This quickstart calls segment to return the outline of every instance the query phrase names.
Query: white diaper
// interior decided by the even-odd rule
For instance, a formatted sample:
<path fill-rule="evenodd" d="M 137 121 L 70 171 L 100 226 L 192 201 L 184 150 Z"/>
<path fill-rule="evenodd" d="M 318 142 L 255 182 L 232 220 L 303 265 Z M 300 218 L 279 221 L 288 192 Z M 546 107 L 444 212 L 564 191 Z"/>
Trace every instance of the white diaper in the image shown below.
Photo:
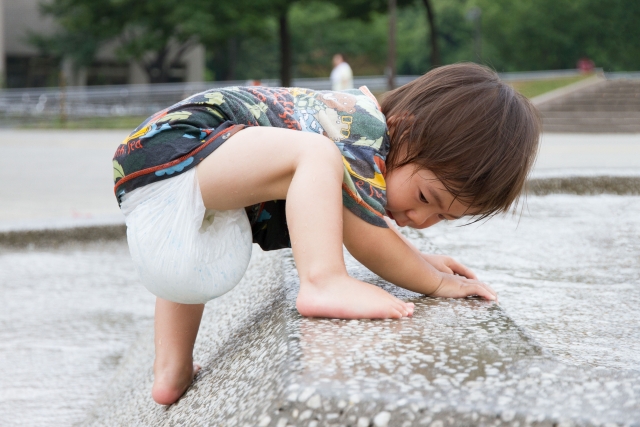
<path fill-rule="evenodd" d="M 205 209 L 194 167 L 192 169 L 175 177 L 141 187 L 123 196 L 121 208 L 126 218 L 127 236 L 130 252 L 142 283 L 153 295 L 175 302 L 189 304 L 204 303 L 229 291 L 240 281 L 246 270 L 251 256 L 252 244 L 252 232 L 245 210 L 215 211 Z"/>

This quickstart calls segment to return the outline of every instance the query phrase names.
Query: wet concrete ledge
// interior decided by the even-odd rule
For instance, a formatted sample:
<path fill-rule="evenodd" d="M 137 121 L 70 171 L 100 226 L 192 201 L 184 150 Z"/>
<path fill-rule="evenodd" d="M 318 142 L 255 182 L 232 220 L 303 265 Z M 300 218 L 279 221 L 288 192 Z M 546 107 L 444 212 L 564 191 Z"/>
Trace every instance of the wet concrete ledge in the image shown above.
<path fill-rule="evenodd" d="M 109 241 L 123 239 L 126 235 L 126 226 L 123 224 L 109 224 L 105 225 L 97 225 L 73 227 L 33 229 L 21 229 L 4 231 L 0 231 L 0 246 L 16 248 L 21 248 L 33 246 L 56 246 L 70 242 L 89 242 L 103 240 Z"/>
<path fill-rule="evenodd" d="M 568 176 L 536 178 L 530 179 L 527 184 L 527 193 L 537 195 L 558 194 L 558 193 L 582 195 L 612 194 L 623 195 L 636 195 L 640 194 L 640 176 L 614 176 L 603 175 L 599 176 Z"/>
<path fill-rule="evenodd" d="M 167 426 L 186 425 L 283 427 L 290 426 L 379 426 L 563 426 L 640 425 L 640 372 L 567 365 L 559 362 L 516 325 L 499 306 L 475 299 L 453 300 L 427 298 L 389 285 L 348 258 L 349 274 L 385 288 L 399 297 L 417 303 L 413 319 L 378 321 L 352 321 L 302 318 L 295 310 L 297 279 L 290 251 L 266 253 L 256 251 L 246 278 L 235 290 L 207 305 L 194 357 L 204 365 L 195 382 L 179 402 L 169 407 L 156 405 L 151 399 L 153 349 L 152 332 L 145 333 L 124 358 L 110 386 L 82 426 Z"/>
<path fill-rule="evenodd" d="M 19 248 L 33 246 L 56 246 L 68 242 L 86 242 L 100 240 L 113 240 L 120 239 L 126 236 L 126 228 L 123 223 L 111 223 L 103 224 L 98 223 L 87 225 L 50 227 L 45 225 L 25 229 L 19 228 L 6 230 L 0 229 L 0 246 Z M 625 195 L 640 195 L 640 176 L 592 175 L 578 175 L 534 177 L 528 181 L 526 189 L 527 194 L 537 195 L 558 194 L 558 193 L 584 195 L 610 194 Z"/>

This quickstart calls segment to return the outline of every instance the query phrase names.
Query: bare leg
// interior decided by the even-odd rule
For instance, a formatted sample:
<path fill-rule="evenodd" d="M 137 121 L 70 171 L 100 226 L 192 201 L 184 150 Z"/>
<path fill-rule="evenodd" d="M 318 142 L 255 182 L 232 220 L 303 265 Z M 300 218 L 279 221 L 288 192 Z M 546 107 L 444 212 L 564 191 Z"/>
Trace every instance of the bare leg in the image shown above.
<path fill-rule="evenodd" d="M 341 153 L 333 142 L 321 135 L 293 130 L 256 126 L 237 133 L 198 165 L 197 173 L 204 204 L 208 209 L 223 210 L 240 208 L 267 200 L 287 199 L 286 214 L 296 266 L 300 277 L 300 291 L 297 301 L 297 309 L 303 316 L 349 318 L 397 318 L 412 315 L 413 305 L 399 300 L 382 289 L 348 276 L 343 257 L 343 217 L 342 186 L 344 167 Z"/>
<path fill-rule="evenodd" d="M 152 397 L 158 404 L 169 405 L 177 401 L 187 389 L 192 382 L 194 376 L 201 367 L 193 363 L 193 349 L 205 304 L 181 304 L 158 298 L 157 297 L 155 315 L 155 344 L 156 356 L 154 364 L 154 382 L 152 390 Z"/>

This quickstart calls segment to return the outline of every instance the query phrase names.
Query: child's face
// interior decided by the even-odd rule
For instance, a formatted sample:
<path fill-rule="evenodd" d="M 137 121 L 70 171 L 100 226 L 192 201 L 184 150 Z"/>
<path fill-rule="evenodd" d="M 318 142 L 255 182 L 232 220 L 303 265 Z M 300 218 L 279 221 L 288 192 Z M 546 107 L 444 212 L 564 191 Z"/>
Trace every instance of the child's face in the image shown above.
<path fill-rule="evenodd" d="M 459 201 L 449 192 L 433 173 L 426 169 L 419 170 L 415 173 L 415 166 L 411 164 L 394 169 L 386 174 L 387 194 L 387 215 L 402 227 L 407 226 L 418 229 L 427 228 L 442 220 L 454 220 L 470 213 L 468 207 Z"/>

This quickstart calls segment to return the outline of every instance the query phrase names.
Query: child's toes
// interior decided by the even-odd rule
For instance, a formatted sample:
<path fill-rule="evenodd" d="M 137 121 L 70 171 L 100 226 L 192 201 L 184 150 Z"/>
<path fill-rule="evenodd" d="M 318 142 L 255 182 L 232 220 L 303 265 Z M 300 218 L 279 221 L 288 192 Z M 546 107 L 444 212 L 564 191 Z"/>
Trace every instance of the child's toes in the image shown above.
<path fill-rule="evenodd" d="M 391 308 L 391 313 L 389 317 L 389 318 L 398 319 L 406 316 L 402 310 L 397 308 L 393 308 L 392 310 Z"/>
<path fill-rule="evenodd" d="M 403 302 L 398 300 L 399 301 L 393 301 L 391 305 L 394 308 L 399 311 L 403 313 L 406 311 L 406 307 Z"/>
<path fill-rule="evenodd" d="M 399 303 L 399 304 L 395 306 L 396 310 L 397 310 L 403 315 L 400 317 L 409 317 L 413 314 L 413 309 L 402 302 Z"/>
<path fill-rule="evenodd" d="M 408 311 L 409 316 L 412 316 L 414 312 L 414 309 L 415 307 L 413 303 L 405 303 L 406 310 Z"/>

